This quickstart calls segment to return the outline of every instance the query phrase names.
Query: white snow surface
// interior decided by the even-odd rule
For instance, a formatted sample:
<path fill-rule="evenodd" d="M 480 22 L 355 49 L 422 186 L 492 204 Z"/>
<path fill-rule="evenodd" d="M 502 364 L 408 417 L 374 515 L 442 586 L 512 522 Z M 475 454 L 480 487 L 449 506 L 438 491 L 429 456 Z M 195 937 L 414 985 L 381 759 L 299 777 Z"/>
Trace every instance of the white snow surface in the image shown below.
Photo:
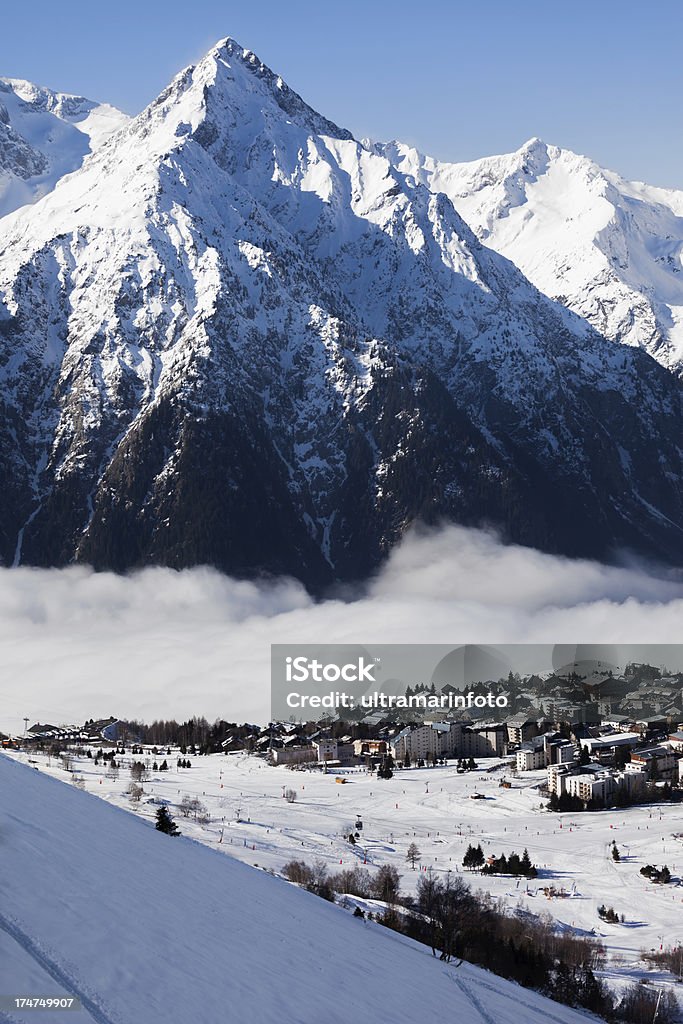
<path fill-rule="evenodd" d="M 529 1024 L 571 1024 L 592 1018 L 466 964 L 458 968 L 435 961 L 430 950 L 374 924 L 357 920 L 347 911 L 185 837 L 172 839 L 157 832 L 148 822 L 0 755 L 0 825 L 3 856 L 0 919 L 0 991 L 4 993 L 69 994 L 82 998 L 84 1011 L 49 1014 L 53 1024 L 71 1024 L 75 1019 L 103 1024 L 188 1024 L 212 1024 L 225 1019 L 256 1024 L 314 1024 L 322 1017 L 333 1024 L 347 1024 L 351 1005 L 361 1005 L 367 1019 L 409 1024 L 421 1019 L 453 1019 L 494 1024 L 518 1024 L 521 1013 Z M 4 1024 L 29 1024 L 35 1014 L 13 1011 L 0 1017 Z"/>
<path fill-rule="evenodd" d="M 0 218 L 20 207 L 34 203 L 51 191 L 62 177 L 78 169 L 88 154 L 95 151 L 108 136 L 128 122 L 128 116 L 109 104 L 93 102 L 82 97 L 58 92 L 18 79 L 0 78 Z"/>
<path fill-rule="evenodd" d="M 65 770 L 60 759 L 32 751 L 31 764 L 62 782 L 80 776 L 87 791 L 152 822 L 159 800 L 168 804 L 184 834 L 243 862 L 280 873 L 287 860 L 323 861 L 331 873 L 360 864 L 373 874 L 384 864 L 392 864 L 402 876 L 401 891 L 413 894 L 420 870 L 463 872 L 462 859 L 469 843 L 480 843 L 486 856 L 527 850 L 540 875 L 533 881 L 464 871 L 471 886 L 491 895 L 506 912 L 551 916 L 561 930 L 584 936 L 594 933 L 607 948 L 606 979 L 617 991 L 635 978 L 676 986 L 673 978 L 642 959 L 642 951 L 675 945 L 681 939 L 679 925 L 683 895 L 683 843 L 680 804 L 646 805 L 597 813 L 551 813 L 541 809 L 546 800 L 537 791 L 546 771 L 527 772 L 515 777 L 501 759 L 479 759 L 477 771 L 460 774 L 453 765 L 396 771 L 389 784 L 362 768 L 295 770 L 269 765 L 263 758 L 239 752 L 226 755 L 190 756 L 191 769 L 176 769 L 178 749 L 153 755 L 149 747 L 143 756 L 119 755 L 120 775 L 112 780 L 105 763 L 95 766 L 92 758 L 74 756 L 73 774 Z M 126 794 L 132 760 L 149 762 L 150 772 L 140 804 L 131 805 Z M 639 874 L 641 866 L 667 864 L 675 878 L 671 886 L 656 886 Z M 203 822 L 182 816 L 178 806 L 185 795 L 198 798 L 210 816 Z M 596 912 L 601 903 L 614 908 L 626 921 L 615 925 L 601 920 Z M 412 870 L 405 856 L 412 841 L 420 850 L 418 870 Z M 358 817 L 364 823 L 359 841 L 353 848 L 347 841 Z M 565 891 L 567 897 L 547 898 L 542 890 L 548 885 Z M 613 839 L 621 850 L 621 863 L 615 864 L 610 853 Z M 167 758 L 168 772 L 154 772 L 151 766 Z M 293 804 L 282 798 L 286 786 L 298 795 Z M 503 776 L 513 784 L 510 790 L 497 785 Z M 26 763 L 25 752 L 9 755 Z M 476 792 L 486 799 L 470 800 Z"/>
<path fill-rule="evenodd" d="M 446 195 L 479 238 L 487 245 L 512 260 L 541 291 L 578 313 L 610 339 L 642 347 L 669 369 L 683 372 L 683 191 L 630 182 L 581 155 L 533 137 L 514 153 L 462 163 L 441 162 L 399 141 L 372 146 L 410 179 Z"/>

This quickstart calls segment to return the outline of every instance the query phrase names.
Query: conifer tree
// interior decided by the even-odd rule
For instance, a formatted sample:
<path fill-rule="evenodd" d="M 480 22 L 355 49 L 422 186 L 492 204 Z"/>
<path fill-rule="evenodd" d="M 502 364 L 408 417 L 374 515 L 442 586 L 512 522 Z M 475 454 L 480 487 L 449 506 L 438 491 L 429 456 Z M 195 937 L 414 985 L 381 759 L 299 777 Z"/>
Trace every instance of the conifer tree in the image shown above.
<path fill-rule="evenodd" d="M 176 836 L 181 834 L 175 822 L 169 813 L 166 805 L 161 805 L 156 812 L 156 829 L 161 832 L 168 835 Z"/>

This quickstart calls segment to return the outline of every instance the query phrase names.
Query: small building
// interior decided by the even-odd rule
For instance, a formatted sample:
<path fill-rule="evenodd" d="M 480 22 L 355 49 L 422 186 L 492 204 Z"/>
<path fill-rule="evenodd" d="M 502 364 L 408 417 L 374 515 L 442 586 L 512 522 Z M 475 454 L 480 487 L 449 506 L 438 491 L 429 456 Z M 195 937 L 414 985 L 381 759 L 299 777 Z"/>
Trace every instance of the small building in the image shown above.
<path fill-rule="evenodd" d="M 380 756 L 387 753 L 387 744 L 385 740 L 373 739 L 358 739 L 353 741 L 354 754 L 356 757 L 375 756 Z"/>
<path fill-rule="evenodd" d="M 659 714 L 642 718 L 636 721 L 636 726 L 645 737 L 656 733 L 667 733 L 669 726 L 668 718 L 664 715 Z"/>
<path fill-rule="evenodd" d="M 629 716 L 610 712 L 609 714 L 603 717 L 602 724 L 616 731 L 627 732 L 631 731 L 630 727 L 633 725 L 633 720 Z"/>

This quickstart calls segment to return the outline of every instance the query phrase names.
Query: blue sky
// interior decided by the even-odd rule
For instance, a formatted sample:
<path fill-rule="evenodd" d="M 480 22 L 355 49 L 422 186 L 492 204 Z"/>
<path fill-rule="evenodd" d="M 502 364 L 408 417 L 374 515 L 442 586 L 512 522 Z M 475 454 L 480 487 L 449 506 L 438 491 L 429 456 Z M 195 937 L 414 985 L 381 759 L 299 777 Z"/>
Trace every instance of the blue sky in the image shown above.
<path fill-rule="evenodd" d="M 72 0 L 65 4 L 35 0 L 5 5 L 0 26 L 0 73 L 109 101 L 133 114 L 151 100 L 181 67 L 198 59 L 218 39 L 230 34 L 256 53 L 315 107 L 359 136 L 403 139 L 442 159 L 463 160 L 516 149 L 531 135 L 576 150 L 629 177 L 683 188 L 683 4 L 678 0 L 653 0 L 649 7 L 631 0 L 542 0 L 459 0 L 332 3 L 206 0 L 153 2 Z"/>

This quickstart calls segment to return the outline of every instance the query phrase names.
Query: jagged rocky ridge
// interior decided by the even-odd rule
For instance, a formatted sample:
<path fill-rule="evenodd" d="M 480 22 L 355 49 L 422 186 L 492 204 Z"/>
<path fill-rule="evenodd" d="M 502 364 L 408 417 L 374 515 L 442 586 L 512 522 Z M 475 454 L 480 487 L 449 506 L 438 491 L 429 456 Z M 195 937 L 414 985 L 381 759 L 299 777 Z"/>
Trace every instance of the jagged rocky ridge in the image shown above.
<path fill-rule="evenodd" d="M 151 563 L 184 566 L 207 562 L 235 574 L 292 573 L 313 588 L 369 574 L 413 521 L 494 524 L 508 539 L 567 554 L 609 557 L 624 548 L 680 566 L 683 519 L 680 384 L 645 353 L 606 341 L 581 319 L 539 293 L 511 263 L 479 242 L 445 195 L 432 193 L 311 109 L 251 53 L 228 39 L 176 78 L 158 99 L 35 205 L 4 217 L 0 249 L 0 471 L 5 499 L 0 514 L 0 554 L 5 564 L 61 565 L 76 560 L 118 570 Z"/>

